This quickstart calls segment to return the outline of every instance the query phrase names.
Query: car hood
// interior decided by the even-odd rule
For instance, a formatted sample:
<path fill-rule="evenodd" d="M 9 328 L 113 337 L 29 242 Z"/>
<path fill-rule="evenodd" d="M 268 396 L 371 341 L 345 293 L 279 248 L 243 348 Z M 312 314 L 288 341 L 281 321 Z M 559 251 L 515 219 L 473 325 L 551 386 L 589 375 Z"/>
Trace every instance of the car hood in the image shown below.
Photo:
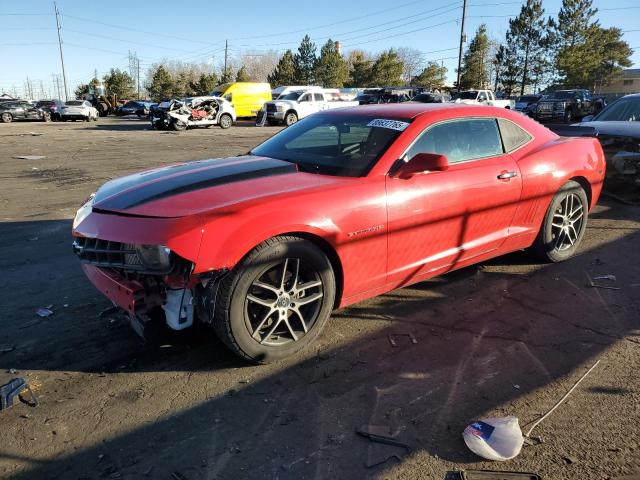
<path fill-rule="evenodd" d="M 210 159 L 178 164 L 145 171 L 110 181 L 101 187 L 96 193 L 93 203 L 93 211 L 118 213 L 128 215 L 156 217 L 178 217 L 209 212 L 228 206 L 244 202 L 262 200 L 266 197 L 275 196 L 337 182 L 340 177 L 333 177 L 299 172 L 295 164 L 272 158 L 247 155 L 220 159 Z"/>
<path fill-rule="evenodd" d="M 583 127 L 591 127 L 595 129 L 598 135 L 619 136 L 626 136 L 640 139 L 640 122 L 620 121 L 593 121 L 589 122 L 584 122 L 577 125 Z"/>

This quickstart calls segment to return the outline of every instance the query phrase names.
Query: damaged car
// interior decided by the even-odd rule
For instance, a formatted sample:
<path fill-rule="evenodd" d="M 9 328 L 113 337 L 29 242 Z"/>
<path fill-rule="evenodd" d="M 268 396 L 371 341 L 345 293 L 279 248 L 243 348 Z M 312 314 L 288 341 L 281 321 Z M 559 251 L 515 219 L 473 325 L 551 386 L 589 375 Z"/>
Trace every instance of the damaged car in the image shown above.
<path fill-rule="evenodd" d="M 606 166 L 601 146 L 595 138 L 561 138 L 536 121 L 509 109 L 475 105 L 406 103 L 333 109 L 307 116 L 241 156 L 174 164 L 108 181 L 80 207 L 72 224 L 73 248 L 89 281 L 127 314 L 133 327 L 142 334 L 160 324 L 180 331 L 198 324 L 210 327 L 230 350 L 249 362 L 264 363 L 285 358 L 307 347 L 320 335 L 333 310 L 510 252 L 528 248 L 547 263 L 570 259 L 579 249 L 590 212 L 599 198 Z"/>
<path fill-rule="evenodd" d="M 608 179 L 624 181 L 640 187 L 640 94 L 631 94 L 620 98 L 608 105 L 598 115 L 585 117 L 582 122 L 576 125 L 581 130 L 570 132 L 575 135 L 582 130 L 584 135 L 595 135 L 599 139 L 606 156 L 609 167 L 607 171 Z"/>
<path fill-rule="evenodd" d="M 236 113 L 233 104 L 224 98 L 212 96 L 189 97 L 183 100 L 171 100 L 160 103 L 156 109 L 151 112 L 150 117 L 151 127 L 160 130 L 166 130 L 170 129 L 180 131 L 196 127 L 210 127 L 218 124 L 222 129 L 230 128 L 236 121 Z"/>

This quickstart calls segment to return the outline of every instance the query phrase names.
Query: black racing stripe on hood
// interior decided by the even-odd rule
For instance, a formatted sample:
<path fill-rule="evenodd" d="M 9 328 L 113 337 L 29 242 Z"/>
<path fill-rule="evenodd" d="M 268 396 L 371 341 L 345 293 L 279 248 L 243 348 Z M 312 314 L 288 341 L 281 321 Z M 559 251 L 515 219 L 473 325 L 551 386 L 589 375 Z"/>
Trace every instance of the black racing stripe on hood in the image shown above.
<path fill-rule="evenodd" d="M 261 158 L 254 161 L 235 161 L 212 164 L 212 168 L 201 170 L 202 163 L 190 168 L 179 168 L 169 171 L 165 171 L 163 175 L 159 175 L 154 172 L 149 177 L 145 177 L 145 182 L 137 188 L 130 188 L 121 193 L 111 192 L 113 196 L 101 195 L 101 191 L 97 192 L 101 198 L 95 202 L 97 208 L 107 210 L 125 210 L 152 201 L 191 191 L 247 180 L 297 172 L 297 166 L 292 163 L 270 158 Z M 155 181 L 146 182 L 151 179 Z M 183 173 L 178 175 L 174 173 Z"/>

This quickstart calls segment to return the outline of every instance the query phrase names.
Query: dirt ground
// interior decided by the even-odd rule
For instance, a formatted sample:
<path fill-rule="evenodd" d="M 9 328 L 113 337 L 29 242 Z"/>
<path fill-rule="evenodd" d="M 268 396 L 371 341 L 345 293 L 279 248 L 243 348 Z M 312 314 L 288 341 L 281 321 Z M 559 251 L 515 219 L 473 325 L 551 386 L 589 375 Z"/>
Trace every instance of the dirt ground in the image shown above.
<path fill-rule="evenodd" d="M 150 131 L 145 121 L 109 118 L 95 123 L 16 123 L 0 126 L 0 384 L 16 376 L 26 377 L 41 401 L 35 409 L 21 402 L 0 414 L 0 477 L 22 479 L 414 479 L 454 479 L 456 469 L 486 469 L 535 472 L 545 479 L 610 479 L 640 473 L 640 209 L 603 198 L 591 217 L 580 255 L 560 265 L 544 265 L 518 253 L 390 293 L 335 312 L 320 340 L 307 353 L 271 366 L 249 366 L 236 359 L 210 334 L 181 332 L 145 347 L 120 314 L 98 315 L 110 304 L 84 278 L 70 245 L 71 220 L 78 205 L 105 180 L 154 165 L 243 153 L 278 129 L 245 125 L 173 133 Z M 481 461 L 467 449 L 460 434 L 468 423 L 482 417 L 516 415 L 524 426 L 549 409 L 598 358 L 601 363 L 551 416 L 534 431 L 545 443 L 524 448 L 518 458 L 502 464 Z M 354 433 L 366 424 L 386 426 L 411 448 L 376 444 Z M 610 289 L 588 288 L 590 278 L 613 273 L 618 280 L 598 280 Z M 35 309 L 52 304 L 53 316 L 36 317 Z M 20 155 L 44 155 L 43 159 L 15 159 Z"/>

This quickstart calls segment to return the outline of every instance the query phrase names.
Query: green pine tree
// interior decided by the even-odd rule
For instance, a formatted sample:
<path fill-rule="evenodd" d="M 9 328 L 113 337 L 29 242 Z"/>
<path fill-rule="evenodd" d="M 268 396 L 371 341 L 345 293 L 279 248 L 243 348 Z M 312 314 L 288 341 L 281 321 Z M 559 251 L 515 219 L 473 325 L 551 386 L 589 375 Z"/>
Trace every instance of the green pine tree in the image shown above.
<path fill-rule="evenodd" d="M 160 101 L 168 99 L 173 96 L 176 85 L 174 79 L 163 65 L 159 65 L 152 74 L 150 82 L 145 86 L 151 98 L 155 101 Z"/>
<path fill-rule="evenodd" d="M 474 88 L 479 89 L 485 89 L 488 82 L 488 71 L 489 61 L 486 59 L 489 52 L 489 41 L 485 24 L 481 24 L 478 29 L 474 37 L 471 41 L 464 55 L 462 69 L 461 67 L 460 88 L 463 90 Z"/>
<path fill-rule="evenodd" d="M 272 73 L 266 78 L 272 87 L 291 85 L 295 84 L 295 65 L 294 56 L 291 50 L 287 50 L 282 56 Z"/>
<path fill-rule="evenodd" d="M 533 59 L 543 55 L 548 55 L 549 53 L 545 48 L 545 43 L 544 39 L 547 34 L 548 24 L 543 17 L 544 11 L 542 4 L 542 0 L 527 0 L 527 4 L 522 6 L 520 13 L 517 17 L 509 21 L 509 29 L 508 33 L 511 40 L 511 46 L 515 54 L 515 58 L 519 72 L 520 94 L 524 94 L 525 89 L 532 84 L 534 64 Z"/>
<path fill-rule="evenodd" d="M 315 82 L 314 73 L 314 69 L 316 61 L 316 47 L 308 35 L 305 35 L 298 49 L 298 53 L 295 54 L 294 59 L 295 79 L 294 83 L 302 85 L 311 85 Z"/>
<path fill-rule="evenodd" d="M 246 69 L 244 65 L 237 71 L 236 76 L 236 82 L 249 82 L 250 80 Z"/>
<path fill-rule="evenodd" d="M 420 74 L 413 79 L 413 84 L 417 86 L 425 87 L 431 90 L 442 88 L 446 80 L 447 68 L 436 63 L 438 62 L 430 61 Z"/>
<path fill-rule="evenodd" d="M 350 56 L 351 69 L 349 74 L 349 78 L 347 82 L 347 86 L 352 87 L 366 87 L 373 86 L 373 75 L 372 70 L 373 62 L 367 58 L 364 52 L 360 51 L 354 51 Z"/>
<path fill-rule="evenodd" d="M 372 76 L 373 83 L 379 86 L 396 86 L 402 84 L 402 78 L 401 78 L 404 68 L 403 62 L 402 61 L 394 50 L 390 48 L 390 50 L 383 52 L 376 60 L 372 67 Z"/>
<path fill-rule="evenodd" d="M 115 95 L 119 98 L 131 98 L 135 93 L 135 83 L 133 78 L 129 74 L 118 69 L 114 69 L 112 68 L 109 73 L 103 77 L 104 86 L 111 95 Z"/>
<path fill-rule="evenodd" d="M 190 88 L 195 95 L 209 95 L 214 89 L 218 83 L 218 79 L 216 73 L 206 74 L 202 73 L 197 82 L 190 82 Z"/>
<path fill-rule="evenodd" d="M 346 63 L 338 51 L 335 42 L 329 39 L 321 49 L 320 54 L 314 66 L 314 72 L 315 82 L 326 88 L 341 88 L 347 80 L 349 75 Z"/>

